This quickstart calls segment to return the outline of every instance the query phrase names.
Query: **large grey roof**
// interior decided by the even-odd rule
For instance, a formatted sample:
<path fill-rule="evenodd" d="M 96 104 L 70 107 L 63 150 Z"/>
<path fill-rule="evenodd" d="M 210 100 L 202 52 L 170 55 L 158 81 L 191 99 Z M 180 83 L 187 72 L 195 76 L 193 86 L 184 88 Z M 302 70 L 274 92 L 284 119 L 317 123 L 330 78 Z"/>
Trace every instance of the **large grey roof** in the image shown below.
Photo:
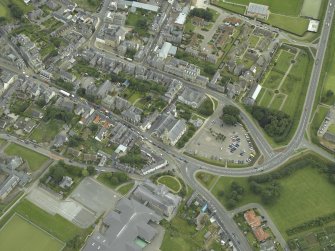
<path fill-rule="evenodd" d="M 266 15 L 268 14 L 268 6 L 254 3 L 250 3 L 248 7 L 248 12 L 257 13 L 257 14 Z"/>
<path fill-rule="evenodd" d="M 143 249 L 135 243 L 136 239 L 139 238 L 145 241 L 150 242 L 156 234 L 156 230 L 148 224 L 150 220 L 157 223 L 162 219 L 156 213 L 147 207 L 132 199 L 123 198 L 117 203 L 115 210 L 109 213 L 103 222 L 107 229 L 104 233 L 96 233 L 91 236 L 82 251 L 139 251 Z"/>

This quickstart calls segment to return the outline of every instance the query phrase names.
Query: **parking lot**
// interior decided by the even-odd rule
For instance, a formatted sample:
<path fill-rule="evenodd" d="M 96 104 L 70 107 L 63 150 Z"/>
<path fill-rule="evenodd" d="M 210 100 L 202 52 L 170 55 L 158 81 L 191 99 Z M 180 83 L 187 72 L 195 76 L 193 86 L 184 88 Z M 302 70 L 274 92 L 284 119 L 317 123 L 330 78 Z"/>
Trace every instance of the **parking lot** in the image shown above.
<path fill-rule="evenodd" d="M 210 121 L 203 127 L 196 137 L 194 137 L 188 146 L 186 152 L 201 157 L 213 160 L 232 162 L 238 164 L 245 164 L 251 162 L 255 155 L 255 150 L 251 140 L 250 136 L 241 124 L 237 124 L 234 126 L 225 125 L 219 117 L 218 117 Z"/>
<path fill-rule="evenodd" d="M 85 178 L 79 185 L 72 193 L 70 196 L 72 199 L 78 202 L 90 210 L 94 212 L 97 217 L 98 217 L 105 212 L 113 209 L 116 203 L 120 198 L 120 196 L 112 190 L 99 183 L 95 180 L 90 178 Z"/>

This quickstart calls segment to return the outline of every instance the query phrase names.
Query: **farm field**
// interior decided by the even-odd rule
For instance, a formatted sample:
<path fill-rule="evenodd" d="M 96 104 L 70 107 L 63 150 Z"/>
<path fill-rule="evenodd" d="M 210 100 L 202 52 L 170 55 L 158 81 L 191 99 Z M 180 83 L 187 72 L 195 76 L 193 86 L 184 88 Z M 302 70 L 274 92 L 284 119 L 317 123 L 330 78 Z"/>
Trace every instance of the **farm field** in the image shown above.
<path fill-rule="evenodd" d="M 14 251 L 27 250 L 42 251 L 46 250 L 51 251 L 59 251 L 64 247 L 64 243 L 58 240 L 46 232 L 30 223 L 19 215 L 15 214 L 6 224 L 0 231 L 0 250 L 9 250 Z"/>
<path fill-rule="evenodd" d="M 308 166 L 295 172 L 289 176 L 278 180 L 282 188 L 280 196 L 274 205 L 263 205 L 278 228 L 284 237 L 284 238 L 288 239 L 288 235 L 286 234 L 286 230 L 297 225 L 324 215 L 330 214 L 335 212 L 335 186 L 327 181 L 329 180 L 317 170 L 311 166 Z M 237 182 L 240 186 L 244 187 L 245 192 L 241 201 L 237 203 L 236 207 L 244 205 L 248 203 L 254 202 L 262 204 L 261 198 L 251 192 L 249 188 L 249 184 L 246 178 L 221 177 L 214 187 L 212 192 L 224 206 L 227 202 L 225 197 L 220 196 L 220 191 L 227 191 L 232 181 Z"/>
<path fill-rule="evenodd" d="M 5 148 L 4 151 L 7 155 L 16 155 L 27 161 L 31 171 L 35 171 L 39 169 L 48 159 L 48 158 L 38 153 L 27 148 L 21 146 L 14 143 L 12 143 Z"/>
<path fill-rule="evenodd" d="M 39 142 L 49 142 L 53 140 L 55 136 L 59 133 L 62 123 L 62 122 L 55 120 L 51 120 L 46 123 L 45 122 L 41 122 L 38 127 L 35 128 L 30 136 L 31 139 L 36 141 Z"/>

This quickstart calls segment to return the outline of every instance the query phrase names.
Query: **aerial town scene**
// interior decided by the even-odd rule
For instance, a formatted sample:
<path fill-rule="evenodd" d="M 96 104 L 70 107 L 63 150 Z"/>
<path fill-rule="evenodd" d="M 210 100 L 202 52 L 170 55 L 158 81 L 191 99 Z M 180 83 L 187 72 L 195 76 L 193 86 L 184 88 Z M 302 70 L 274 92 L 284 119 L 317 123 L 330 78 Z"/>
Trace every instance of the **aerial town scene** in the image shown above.
<path fill-rule="evenodd" d="M 0 251 L 335 251 L 335 0 L 0 0 Z"/>

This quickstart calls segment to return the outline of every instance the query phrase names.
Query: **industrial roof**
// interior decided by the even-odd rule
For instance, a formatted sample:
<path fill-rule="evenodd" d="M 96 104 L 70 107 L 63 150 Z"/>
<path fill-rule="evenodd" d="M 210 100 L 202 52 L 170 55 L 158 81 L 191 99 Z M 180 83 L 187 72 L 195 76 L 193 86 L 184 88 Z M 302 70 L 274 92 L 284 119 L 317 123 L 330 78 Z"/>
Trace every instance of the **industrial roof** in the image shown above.
<path fill-rule="evenodd" d="M 142 247 L 137 245 L 136 241 L 138 238 L 150 243 L 156 234 L 156 230 L 148 224 L 150 221 L 158 223 L 161 219 L 156 213 L 147 207 L 132 199 L 123 198 L 117 203 L 115 210 L 109 213 L 103 222 L 107 229 L 104 233 L 96 233 L 91 236 L 87 242 L 86 246 L 83 249 L 83 251 L 141 251 Z"/>
<path fill-rule="evenodd" d="M 268 8 L 269 8 L 268 6 L 254 3 L 249 3 L 248 9 L 247 11 L 252 13 L 256 13 L 262 15 L 267 15 L 268 13 Z"/>

